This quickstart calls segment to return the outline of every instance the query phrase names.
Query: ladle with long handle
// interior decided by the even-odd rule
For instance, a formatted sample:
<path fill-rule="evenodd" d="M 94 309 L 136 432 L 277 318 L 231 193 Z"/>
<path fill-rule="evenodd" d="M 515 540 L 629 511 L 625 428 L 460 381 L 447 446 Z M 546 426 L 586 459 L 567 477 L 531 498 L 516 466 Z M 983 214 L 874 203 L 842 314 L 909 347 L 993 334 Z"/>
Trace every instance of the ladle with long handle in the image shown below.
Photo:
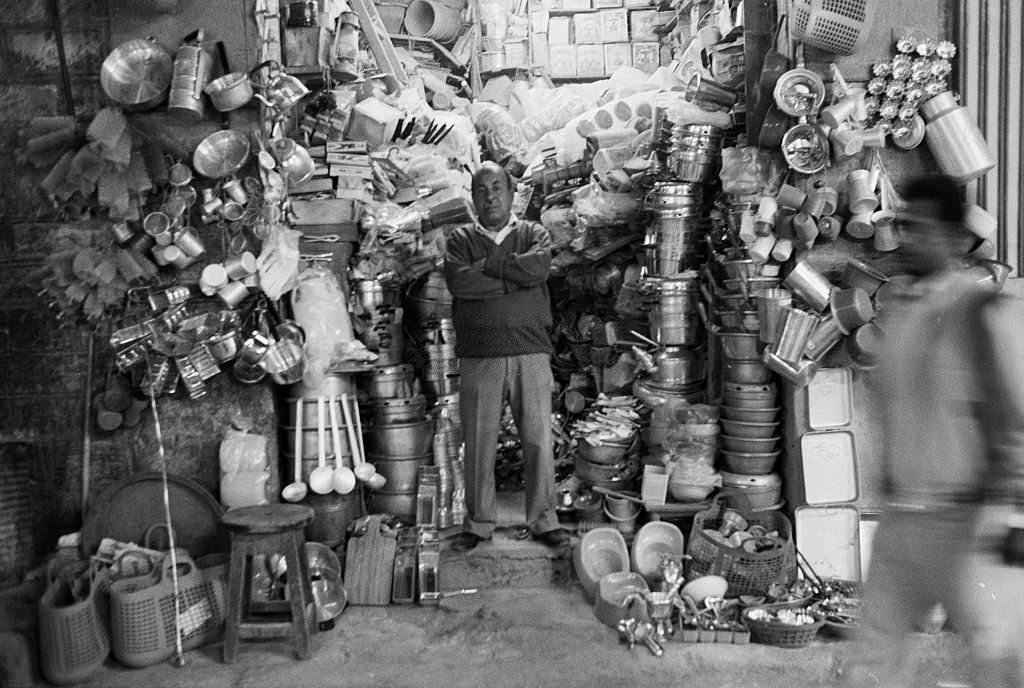
<path fill-rule="evenodd" d="M 343 394 L 341 403 L 346 425 L 350 431 L 350 442 L 352 450 L 355 476 L 362 482 L 369 481 L 376 469 L 370 464 L 366 464 L 361 441 L 361 424 L 358 430 L 356 425 L 359 413 L 358 407 L 353 403 L 354 408 L 350 408 L 349 403 L 350 399 L 347 394 Z"/>
<path fill-rule="evenodd" d="M 310 474 L 309 481 L 310 488 L 318 494 L 327 494 L 333 490 L 333 471 L 326 463 L 326 430 L 325 401 L 324 397 L 317 397 L 318 421 L 318 467 Z"/>
<path fill-rule="evenodd" d="M 296 399 L 294 430 L 295 435 L 294 442 L 294 481 L 285 486 L 282 491 L 282 498 L 289 502 L 299 502 L 307 496 L 307 485 L 302 481 L 301 470 L 301 463 L 303 451 L 303 398 Z"/>
<path fill-rule="evenodd" d="M 353 415 L 356 427 L 356 437 L 359 449 L 359 454 L 363 473 L 366 477 L 364 479 L 372 484 L 379 481 L 383 476 L 379 478 L 374 465 L 366 460 L 365 450 L 363 440 L 363 432 L 361 422 L 361 418 L 355 396 L 352 397 L 353 411 Z"/>
<path fill-rule="evenodd" d="M 356 486 L 356 478 L 352 470 L 345 465 L 340 452 L 342 447 L 337 397 L 332 396 L 329 400 L 329 407 L 332 430 L 332 438 L 335 454 L 335 467 L 332 478 L 334 491 L 342 495 L 350 493 Z M 351 448 L 351 437 L 348 444 Z"/>

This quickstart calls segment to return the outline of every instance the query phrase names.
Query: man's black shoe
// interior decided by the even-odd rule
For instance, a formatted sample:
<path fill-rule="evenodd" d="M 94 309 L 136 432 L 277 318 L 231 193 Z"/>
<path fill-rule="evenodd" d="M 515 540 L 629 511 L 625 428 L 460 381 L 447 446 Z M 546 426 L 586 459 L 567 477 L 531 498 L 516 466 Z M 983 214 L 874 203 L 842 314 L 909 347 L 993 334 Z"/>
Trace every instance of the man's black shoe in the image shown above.
<path fill-rule="evenodd" d="M 485 538 L 469 531 L 464 531 L 455 536 L 450 545 L 452 551 L 459 552 L 464 552 L 472 550 L 482 541 L 488 540 L 491 538 Z"/>
<path fill-rule="evenodd" d="M 568 532 L 564 529 L 561 528 L 537 534 L 535 537 L 549 547 L 557 548 L 567 546 L 570 542 L 570 537 Z"/>

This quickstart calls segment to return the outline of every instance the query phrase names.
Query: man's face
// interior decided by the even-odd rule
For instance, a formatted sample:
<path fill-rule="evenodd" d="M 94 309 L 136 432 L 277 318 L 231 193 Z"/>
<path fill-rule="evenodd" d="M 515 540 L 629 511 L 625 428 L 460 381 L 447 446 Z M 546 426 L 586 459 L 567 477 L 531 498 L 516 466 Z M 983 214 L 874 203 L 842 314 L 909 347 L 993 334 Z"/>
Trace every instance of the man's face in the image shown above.
<path fill-rule="evenodd" d="M 486 229 L 499 229 L 507 223 L 510 218 L 513 195 L 504 175 L 497 172 L 487 171 L 481 174 L 472 192 L 473 201 L 479 221 Z"/>

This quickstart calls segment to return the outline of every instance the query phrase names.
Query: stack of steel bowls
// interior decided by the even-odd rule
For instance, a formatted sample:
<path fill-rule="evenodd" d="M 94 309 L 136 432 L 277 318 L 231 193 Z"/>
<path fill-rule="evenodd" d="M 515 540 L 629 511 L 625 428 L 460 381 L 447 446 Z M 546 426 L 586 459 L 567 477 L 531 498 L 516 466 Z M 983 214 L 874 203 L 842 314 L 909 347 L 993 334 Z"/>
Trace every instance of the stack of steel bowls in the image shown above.
<path fill-rule="evenodd" d="M 720 424 L 723 432 L 719 435 L 723 470 L 742 475 L 766 475 L 772 473 L 780 454 L 780 425 L 778 420 L 777 387 L 776 382 L 727 382 L 723 384 L 723 403 L 720 408 Z"/>
<path fill-rule="evenodd" d="M 705 214 L 703 186 L 699 184 L 680 182 L 657 182 L 646 197 L 646 207 L 654 217 L 645 234 L 643 259 L 648 273 L 660 276 L 673 276 L 690 269 L 698 269 L 707 258 L 707 237 L 710 231 L 710 221 Z"/>
<path fill-rule="evenodd" d="M 688 123 L 674 125 L 671 130 L 670 145 L 667 166 L 677 180 L 699 183 L 710 183 L 715 180 L 721 167 L 722 157 L 722 145 L 724 132 L 721 128 L 707 124 Z"/>

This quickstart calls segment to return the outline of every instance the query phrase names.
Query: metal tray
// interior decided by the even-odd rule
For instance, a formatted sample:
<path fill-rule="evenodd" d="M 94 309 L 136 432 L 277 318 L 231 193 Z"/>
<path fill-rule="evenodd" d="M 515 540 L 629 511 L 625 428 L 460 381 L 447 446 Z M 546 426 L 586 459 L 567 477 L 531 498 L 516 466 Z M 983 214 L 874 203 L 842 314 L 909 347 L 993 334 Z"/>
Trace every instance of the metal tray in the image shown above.
<path fill-rule="evenodd" d="M 858 500 L 859 492 L 857 462 L 853 433 L 845 430 L 831 430 L 827 431 L 805 433 L 801 438 L 801 465 L 805 502 L 810 505 L 819 505 L 852 502 Z"/>
<path fill-rule="evenodd" d="M 808 425 L 814 430 L 833 428 L 849 425 L 853 419 L 852 376 L 850 368 L 821 368 L 816 373 L 807 386 Z"/>
<path fill-rule="evenodd" d="M 823 578 L 836 578 L 854 581 L 861 581 L 860 548 L 860 510 L 851 504 L 842 506 L 817 507 L 807 506 L 795 508 L 794 519 L 796 546 L 813 569 L 816 575 Z"/>
<path fill-rule="evenodd" d="M 141 545 L 150 526 L 165 523 L 162 474 L 158 471 L 148 471 L 135 474 L 107 489 L 90 507 L 83 521 L 81 544 L 83 556 L 90 556 L 95 553 L 103 538 L 109 537 L 122 542 L 132 542 Z M 185 548 L 193 558 L 217 552 L 227 552 L 229 548 L 227 533 L 220 520 L 225 508 L 199 483 L 186 477 L 168 474 L 167 481 L 171 520 L 174 529 L 176 546 Z M 159 528 L 151 545 L 155 549 L 168 549 L 165 528 Z"/>

